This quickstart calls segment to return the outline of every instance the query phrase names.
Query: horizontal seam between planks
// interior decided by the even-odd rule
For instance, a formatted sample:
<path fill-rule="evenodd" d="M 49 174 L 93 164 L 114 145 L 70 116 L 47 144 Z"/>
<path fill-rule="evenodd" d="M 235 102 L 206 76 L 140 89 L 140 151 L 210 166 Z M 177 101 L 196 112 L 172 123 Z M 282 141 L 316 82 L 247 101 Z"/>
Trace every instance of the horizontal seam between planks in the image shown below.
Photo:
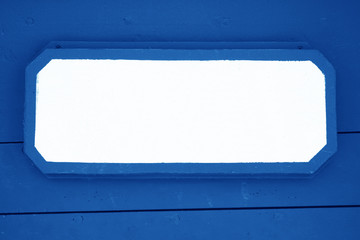
<path fill-rule="evenodd" d="M 64 211 L 42 212 L 32 212 L 10 213 L 0 213 L 0 215 L 34 215 L 57 214 L 80 214 L 103 213 L 127 213 L 150 212 L 180 212 L 203 211 L 221 211 L 254 210 L 270 210 L 293 209 L 318 209 L 341 208 L 359 208 L 360 205 L 330 205 L 328 206 L 296 206 L 274 207 L 250 207 L 228 208 L 196 208 L 174 209 L 152 209 L 130 210 L 110 210 L 78 211 Z"/>
<path fill-rule="evenodd" d="M 25 142 L 23 141 L 16 141 L 12 142 L 0 142 L 0 144 L 22 144 Z"/>
<path fill-rule="evenodd" d="M 336 133 L 341 134 L 359 134 L 360 132 L 360 131 L 342 131 L 344 132 L 341 131 Z"/>

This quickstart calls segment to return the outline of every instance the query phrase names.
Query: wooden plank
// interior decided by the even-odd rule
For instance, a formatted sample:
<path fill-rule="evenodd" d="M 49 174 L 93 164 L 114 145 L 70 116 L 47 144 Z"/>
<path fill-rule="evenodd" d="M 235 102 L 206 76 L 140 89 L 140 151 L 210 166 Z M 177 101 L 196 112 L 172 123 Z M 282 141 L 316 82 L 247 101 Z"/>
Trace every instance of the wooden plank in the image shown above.
<path fill-rule="evenodd" d="M 150 209 L 226 208 L 296 206 L 351 205 L 360 205 L 360 188 L 354 186 L 360 182 L 360 147 L 360 134 L 339 135 L 338 144 L 338 151 L 318 173 L 311 178 L 293 179 L 142 179 L 101 179 L 97 178 L 89 179 L 50 179 L 43 175 L 22 152 L 22 144 L 0 144 L 0 213 L 79 211 L 129 210 Z"/>
<path fill-rule="evenodd" d="M 189 211 L 183 212 L 179 211 L 161 212 L 105 213 L 58 214 L 24 215 L 0 216 L 0 238 L 4 240 L 17 239 L 88 239 L 207 239 L 332 239 L 351 240 L 360 239 L 360 208 L 335 208 L 329 209 L 321 208 L 319 209 L 282 209 L 260 210 L 220 211 Z"/>
<path fill-rule="evenodd" d="M 228 41 L 308 41 L 312 47 L 321 51 L 333 65 L 337 72 L 338 131 L 360 131 L 360 109 L 356 106 L 360 99 L 359 91 L 360 87 L 360 68 L 356 67 L 360 50 L 360 32 L 356 30 L 360 17 L 358 13 L 359 2 L 344 4 L 340 1 L 323 4 L 308 0 L 285 4 L 281 2 L 270 2 L 263 0 L 257 3 L 240 1 L 232 4 L 223 4 L 217 1 L 209 1 L 205 4 L 190 2 L 182 3 L 181 11 L 174 11 L 174 7 L 166 1 L 158 1 L 155 8 L 152 1 L 142 3 L 141 8 L 148 11 L 133 11 L 139 7 L 130 2 L 126 4 L 114 1 L 110 4 L 96 4 L 95 0 L 85 1 L 76 1 L 65 4 L 57 4 L 42 0 L 34 2 L 30 1 L 10 1 L 2 2 L 0 10 L 0 135 L 0 142 L 22 141 L 23 137 L 22 127 L 24 96 L 24 69 L 38 51 L 51 41 L 57 40 L 110 41 Z M 81 12 L 74 10 L 80 8 L 86 10 Z"/>

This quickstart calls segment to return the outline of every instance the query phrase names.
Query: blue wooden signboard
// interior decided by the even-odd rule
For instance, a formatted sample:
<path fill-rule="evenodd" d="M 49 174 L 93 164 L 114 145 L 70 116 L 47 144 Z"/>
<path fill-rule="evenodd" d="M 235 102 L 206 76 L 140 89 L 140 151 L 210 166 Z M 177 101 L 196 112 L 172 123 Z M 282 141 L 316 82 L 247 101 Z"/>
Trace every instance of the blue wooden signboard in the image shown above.
<path fill-rule="evenodd" d="M 182 176 L 193 177 L 224 177 L 255 176 L 259 177 L 272 176 L 276 177 L 285 176 L 297 176 L 312 174 L 336 151 L 335 88 L 335 74 L 333 68 L 323 56 L 317 50 L 281 49 L 231 49 L 183 50 L 146 49 L 58 49 L 47 49 L 42 53 L 27 67 L 26 78 L 26 88 L 24 134 L 25 139 L 24 148 L 25 152 L 44 173 L 53 176 L 99 175 L 150 177 L 178 177 Z M 111 162 L 101 163 L 101 161 L 107 161 L 111 156 L 95 159 L 96 163 L 91 163 L 91 156 L 87 156 L 84 162 L 67 162 L 67 157 L 62 154 L 63 157 L 55 162 L 49 162 L 50 156 L 46 159 L 45 155 L 46 149 L 43 148 L 43 153 L 36 148 L 35 143 L 35 128 L 40 132 L 41 123 L 46 124 L 47 123 L 36 115 L 42 108 L 39 95 L 42 90 L 40 86 L 40 72 L 49 67 L 50 62 L 55 59 L 69 60 L 84 59 L 87 63 L 91 58 L 99 64 L 103 64 L 100 60 L 132 60 L 165 61 L 175 63 L 177 68 L 181 67 L 180 63 L 185 60 L 190 60 L 191 67 L 195 64 L 198 69 L 201 65 L 196 65 L 199 60 L 205 63 L 211 61 L 218 63 L 222 60 L 229 62 L 238 63 L 237 72 L 244 72 L 249 65 L 245 66 L 244 70 L 240 69 L 242 61 L 251 61 L 255 63 L 289 63 L 297 64 L 308 61 L 315 65 L 313 69 L 319 68 L 322 73 L 325 77 L 325 93 L 324 99 L 326 119 L 324 119 L 326 127 L 324 132 L 324 136 L 326 143 L 319 148 L 315 149 L 316 155 L 309 159 L 304 159 L 304 162 L 292 162 L 293 158 L 307 151 L 306 146 L 302 145 L 300 141 L 294 142 L 296 150 L 293 154 L 288 154 L 282 161 L 280 155 L 289 149 L 286 149 L 293 146 L 284 145 L 277 153 L 279 157 L 275 158 L 275 162 L 267 162 L 266 160 L 271 157 L 269 152 L 267 156 L 258 158 L 261 162 L 242 162 L 241 159 L 251 158 L 251 156 L 239 155 L 234 162 L 227 162 L 227 151 L 232 151 L 229 149 L 221 150 L 221 157 L 217 163 L 209 163 L 207 158 L 203 164 L 196 161 L 202 156 L 193 159 L 191 155 L 184 156 L 194 160 L 184 159 L 184 163 L 175 162 L 149 163 L 138 163 L 134 160 L 117 163 Z M 281 128 L 278 130 L 286 132 L 282 134 L 278 132 L 274 134 L 273 132 L 267 133 L 265 129 L 256 135 L 256 142 L 260 142 L 259 139 L 264 138 L 269 135 L 269 141 L 264 145 L 260 145 L 255 148 L 256 152 L 266 151 L 266 147 L 275 148 L 270 144 L 276 140 L 276 135 L 286 139 L 287 142 L 291 141 L 289 136 L 295 136 L 296 140 L 302 137 L 295 129 L 285 129 L 286 121 L 294 121 L 294 117 L 286 119 L 286 115 L 293 115 L 298 114 L 297 118 L 304 117 L 305 119 L 293 124 L 297 128 L 305 127 L 304 132 L 304 141 L 308 142 L 322 133 L 314 132 L 322 126 L 315 126 L 313 130 L 310 123 L 304 121 L 316 121 L 317 115 L 312 114 L 308 116 L 306 111 L 302 110 L 296 110 L 292 112 L 287 108 L 282 108 L 280 113 L 276 107 L 273 111 L 276 116 L 284 114 L 284 116 L 276 119 L 275 125 L 270 123 L 263 125 L 267 128 L 276 128 L 276 124 L 280 123 Z M 71 84 L 79 79 L 73 79 L 69 80 L 69 85 L 65 86 L 65 82 L 67 78 L 71 78 L 75 73 L 71 70 L 70 75 L 66 75 L 57 82 L 51 76 L 44 80 L 50 83 L 60 93 L 58 99 L 49 100 L 49 106 L 52 115 L 55 115 L 56 103 L 54 102 L 65 97 L 69 99 L 71 92 L 75 91 Z M 102 127 L 101 134 L 96 138 L 100 140 L 88 144 L 82 151 L 80 141 L 85 141 L 86 138 L 93 137 L 97 133 L 90 133 L 96 131 L 94 126 L 89 125 L 89 127 L 83 130 L 91 134 L 87 137 L 83 137 L 78 141 L 73 143 L 77 149 L 72 151 L 69 147 L 57 148 L 55 154 L 59 155 L 61 152 L 78 151 L 90 152 L 93 154 L 89 148 L 99 148 L 103 141 L 102 138 L 110 138 L 111 136 Z M 291 75 L 286 76 L 283 83 L 277 83 L 279 76 L 278 74 L 274 80 L 268 79 L 266 81 L 270 86 L 279 85 L 279 89 L 264 89 L 272 95 L 279 95 L 284 91 L 288 94 L 293 95 L 300 90 L 300 85 L 287 89 L 287 87 L 291 82 L 295 82 L 295 76 Z M 59 121 L 60 126 L 52 123 L 46 125 L 45 133 L 53 130 L 51 128 L 59 128 L 64 125 L 67 125 L 61 132 L 68 131 L 65 136 L 65 141 L 69 142 L 74 138 L 80 134 L 79 125 L 76 125 L 76 129 L 68 130 L 70 125 L 69 121 L 75 121 L 73 116 L 67 116 L 62 120 L 57 120 L 63 116 L 59 116 L 55 121 Z M 300 79 L 301 85 L 305 84 L 308 78 L 310 83 L 305 90 L 303 98 L 293 100 L 285 97 L 281 98 L 279 102 L 275 102 L 272 104 L 279 104 L 290 101 L 295 102 L 289 108 L 296 108 L 295 101 L 304 101 L 311 98 L 312 84 L 317 80 L 307 76 L 311 73 L 310 72 Z M 237 118 L 234 127 L 230 130 L 233 135 L 239 125 L 247 124 L 247 121 L 242 122 L 241 119 L 247 119 L 252 117 L 254 111 L 259 112 L 262 108 L 256 104 L 252 103 L 248 96 L 244 103 L 241 103 L 235 107 L 240 109 L 242 104 L 252 108 L 256 108 L 249 113 L 245 112 L 241 112 L 241 118 Z M 89 93 L 89 77 L 86 77 L 80 88 L 88 89 L 82 94 L 74 94 L 73 101 L 67 106 L 61 101 L 59 112 L 65 108 L 73 108 L 78 98 L 85 98 L 85 94 Z M 86 102 L 86 106 L 91 105 L 90 111 L 93 113 L 96 103 L 101 99 L 95 99 L 95 103 L 90 103 L 92 99 L 97 97 L 101 84 L 105 83 L 105 77 L 100 76 L 95 79 L 96 85 L 95 91 Z M 142 107 L 141 105 L 130 112 L 119 111 L 121 120 L 136 111 L 141 111 L 127 128 L 134 128 L 134 121 L 138 121 L 145 113 L 141 110 L 135 110 Z M 267 112 L 270 106 L 266 106 L 266 111 L 264 115 L 259 115 L 260 121 L 252 127 L 256 128 L 261 128 L 261 121 L 266 123 L 271 121 L 271 115 Z M 244 77 L 249 78 L 249 76 L 238 75 L 234 81 L 240 82 L 240 88 L 234 95 L 245 95 L 241 92 L 241 88 L 247 88 Z M 125 101 L 126 106 L 131 106 L 131 100 L 122 99 L 104 103 L 102 106 L 114 104 L 113 108 L 106 111 L 115 111 L 114 109 L 119 108 L 119 101 Z M 146 151 L 145 147 L 141 147 L 141 138 L 145 135 L 138 135 L 135 142 L 136 148 L 129 154 L 134 155 L 139 151 Z M 258 85 L 255 85 L 254 92 L 249 96 L 258 99 L 265 98 L 261 101 L 272 101 L 266 96 L 262 95 L 258 89 Z M 231 67 L 227 70 L 222 70 L 220 78 L 220 84 L 226 84 L 225 79 L 231 77 Z M 244 136 L 246 142 L 251 141 L 251 137 L 256 134 L 255 129 L 248 133 L 241 129 L 239 137 Z M 119 138 L 126 133 L 120 130 L 117 135 L 111 142 L 118 142 L 112 148 L 121 148 L 121 142 Z M 51 136 L 51 139 L 47 138 L 46 141 L 50 141 L 49 148 L 54 148 L 54 145 L 61 144 L 61 140 Z M 242 152 L 249 151 L 250 146 L 240 142 L 234 146 Z M 185 146 L 173 150 L 174 155 L 179 154 L 178 151 L 192 151 Z M 132 77 L 120 75 L 115 81 L 117 83 Z M 89 122 L 91 118 L 95 118 L 92 113 L 89 117 L 82 118 L 82 124 Z M 211 79 L 205 79 L 205 81 L 201 86 L 201 91 L 205 91 L 204 87 L 211 82 Z M 122 123 L 118 119 L 115 124 L 111 129 L 111 133 L 116 131 L 117 126 Z M 111 120 L 115 116 L 113 115 L 103 121 L 105 125 L 109 125 Z M 114 160 L 122 158 L 121 152 L 115 152 Z M 199 105 L 201 108 L 196 110 L 197 112 L 213 103 Z M 184 123 L 183 121 L 173 125 L 174 128 L 181 127 Z M 171 91 L 171 89 L 166 90 L 166 86 L 160 85 L 161 91 Z M 164 96 L 161 101 L 173 101 L 168 97 Z M 76 106 L 76 112 L 72 113 L 74 115 L 83 110 Z M 54 73 L 56 75 L 64 74 L 64 68 L 58 72 Z M 77 153 L 75 153 L 78 159 L 72 157 L 73 161 L 77 161 L 81 156 Z M 167 77 L 164 82 L 177 81 Z M 181 97 L 189 98 L 189 95 L 178 95 L 181 102 Z M 309 101 L 310 105 L 315 105 L 316 99 Z M 193 85 L 196 79 L 190 81 L 190 87 L 194 88 Z M 157 84 L 147 76 L 140 76 L 154 82 L 151 84 Z M 158 128 L 153 134 L 160 134 L 161 129 Z M 163 160 L 172 159 L 171 153 Z M 186 84 L 184 78 L 181 78 L 180 84 Z M 96 115 L 107 114 L 107 112 L 101 113 L 99 109 Z M 172 136 L 166 136 L 167 141 L 171 141 Z M 161 151 L 164 151 L 164 144 L 160 144 Z M 196 136 L 190 134 L 187 141 Z M 206 131 L 211 131 L 214 127 L 213 123 L 208 130 Z M 221 138 L 221 136 L 211 135 L 212 138 Z M 112 94 L 122 95 L 118 90 Z M 211 146 L 207 145 L 205 151 L 209 151 Z M 102 122 L 98 120 L 93 124 L 98 125 Z M 229 120 L 226 120 L 226 127 L 229 128 Z M 311 109 L 309 111 L 321 111 L 321 109 Z M 268 78 L 271 73 L 267 73 L 263 76 Z M 104 151 L 110 152 L 112 150 L 107 147 Z M 292 71 L 285 68 L 281 72 L 288 71 Z M 108 66 L 104 71 L 111 71 Z M 139 71 L 146 71 L 143 66 Z M 64 85 L 64 90 L 58 90 L 63 85 Z M 174 108 L 177 104 L 173 104 L 169 107 Z M 52 116 L 46 116 L 46 121 L 52 121 L 47 119 Z M 160 77 L 156 70 L 156 78 Z M 324 91 L 321 87 L 319 95 Z M 182 117 L 185 113 L 182 109 L 181 113 Z M 145 153 L 143 161 L 148 157 Z M 190 104 L 196 104 L 194 99 Z M 36 118 L 41 122 L 36 124 Z M 221 68 L 224 69 L 226 66 L 222 64 Z M 191 116 L 192 122 L 196 117 Z M 142 90 L 135 90 L 134 94 Z M 149 117 L 142 117 L 148 121 Z M 249 124 L 245 128 L 252 128 Z M 204 120 L 209 121 L 211 116 Z M 204 74 L 197 76 L 203 78 Z M 137 86 L 132 86 L 128 91 Z M 77 65 L 77 63 L 69 61 L 71 63 Z M 114 65 L 114 61 L 108 63 Z M 148 62 L 144 63 L 148 65 L 152 63 Z M 196 69 L 192 71 L 200 71 L 202 70 Z M 237 101 L 233 97 L 231 101 Z M 100 153 L 102 157 L 106 153 Z M 204 71 L 211 71 L 209 68 Z M 112 72 L 112 76 L 117 74 Z M 72 89 L 68 93 L 67 89 Z M 124 141 L 129 141 L 129 137 Z M 204 139 L 199 139 L 199 141 L 204 141 Z M 157 154 L 157 158 L 162 157 Z M 212 68 L 216 67 L 213 63 Z M 257 68 L 256 71 L 262 71 Z M 137 128 L 142 127 L 139 124 Z M 188 163 L 196 160 L 194 163 Z M 144 97 L 139 95 L 138 98 Z M 182 73 L 184 75 L 185 68 Z M 175 86 L 179 89 L 179 85 Z M 162 111 L 170 111 L 166 109 Z M 218 114 L 222 114 L 223 110 Z M 179 141 L 175 144 L 180 144 Z M 308 71 L 304 69 L 301 71 Z M 294 74 L 301 74 L 297 72 Z M 103 98 L 106 96 L 99 96 Z M 183 106 L 187 108 L 190 106 Z M 201 92 L 195 94 L 201 94 Z"/>

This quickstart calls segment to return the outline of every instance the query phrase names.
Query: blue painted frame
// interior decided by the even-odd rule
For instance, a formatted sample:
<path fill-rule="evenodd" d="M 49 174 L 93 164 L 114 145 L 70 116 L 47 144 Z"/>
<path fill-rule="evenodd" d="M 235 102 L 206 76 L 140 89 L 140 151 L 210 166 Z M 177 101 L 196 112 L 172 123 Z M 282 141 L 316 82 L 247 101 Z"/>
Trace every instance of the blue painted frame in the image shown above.
<path fill-rule="evenodd" d="M 209 49 L 204 50 L 184 49 L 83 49 L 79 48 L 69 49 L 54 49 L 46 49 L 32 62 L 28 66 L 26 70 L 25 95 L 24 138 L 24 151 L 40 170 L 45 174 L 52 177 L 74 177 L 79 176 L 89 177 L 93 176 L 150 178 L 173 177 L 224 177 L 300 177 L 309 176 L 316 172 L 337 150 L 337 142 L 335 98 L 335 72 L 332 66 L 318 50 L 302 49 Z M 302 163 L 149 163 L 134 164 L 124 163 L 64 163 L 46 162 L 35 147 L 35 121 L 36 99 L 36 77 L 38 72 L 53 59 L 126 59 L 149 60 L 265 60 L 280 60 L 285 61 L 297 60 L 301 61 L 308 60 L 312 61 L 325 74 L 326 96 L 327 144 L 310 162 Z"/>

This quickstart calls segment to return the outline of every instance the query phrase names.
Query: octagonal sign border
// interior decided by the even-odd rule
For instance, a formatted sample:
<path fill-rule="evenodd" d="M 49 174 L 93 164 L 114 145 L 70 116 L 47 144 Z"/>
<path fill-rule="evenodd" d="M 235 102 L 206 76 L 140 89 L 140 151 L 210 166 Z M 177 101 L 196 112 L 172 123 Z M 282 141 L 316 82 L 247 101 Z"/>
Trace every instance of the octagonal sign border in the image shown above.
<path fill-rule="evenodd" d="M 205 50 L 175 49 L 76 49 L 46 49 L 26 67 L 25 90 L 24 136 L 24 151 L 28 156 L 43 173 L 51 177 L 102 176 L 113 176 L 145 178 L 178 177 L 284 177 L 309 176 L 316 172 L 337 150 L 336 112 L 335 105 L 335 72 L 333 67 L 319 51 L 310 49 L 209 49 Z M 110 59 L 155 60 L 246 60 L 311 61 L 321 70 L 325 77 L 326 101 L 326 132 L 327 144 L 308 162 L 259 163 L 87 163 L 47 162 L 35 147 L 35 121 L 36 99 L 36 82 L 37 74 L 53 59 Z"/>

